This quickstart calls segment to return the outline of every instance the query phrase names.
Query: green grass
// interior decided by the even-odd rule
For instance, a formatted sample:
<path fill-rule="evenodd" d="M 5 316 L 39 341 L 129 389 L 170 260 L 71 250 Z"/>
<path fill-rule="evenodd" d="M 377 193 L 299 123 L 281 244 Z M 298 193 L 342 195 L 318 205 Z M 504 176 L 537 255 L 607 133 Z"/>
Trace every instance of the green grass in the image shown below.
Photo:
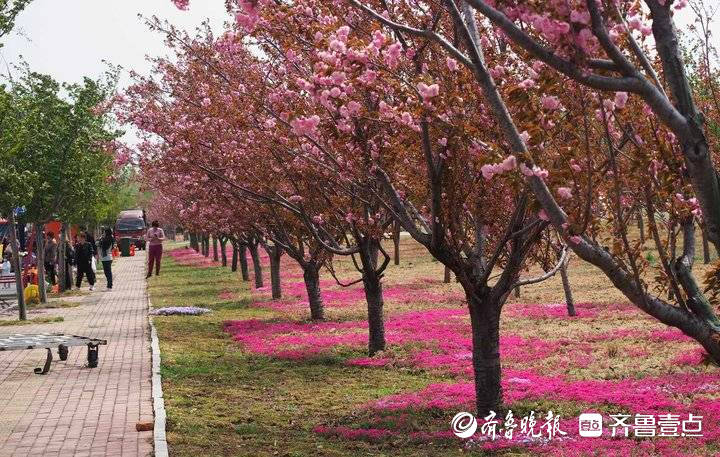
<path fill-rule="evenodd" d="M 90 292 L 86 290 L 81 290 L 69 289 L 61 293 L 51 294 L 48 295 L 51 297 L 71 297 L 88 295 L 91 293 Z"/>
<path fill-rule="evenodd" d="M 160 338 L 164 395 L 168 414 L 168 438 L 172 456 L 361 456 L 462 455 L 457 442 L 411 443 L 407 441 L 372 443 L 323 437 L 311 431 L 316 425 L 361 424 L 356 412 L 365 404 L 390 394 L 421 389 L 430 383 L 446 380 L 426 373 L 386 369 L 366 369 L 342 365 L 342 356 L 305 361 L 287 361 L 247 353 L 221 329 L 226 320 L 276 317 L 271 311 L 248 307 L 248 292 L 237 275 L 222 267 L 196 268 L 179 265 L 168 255 L 163 266 L 163 275 L 150 279 L 149 292 L 153 307 L 176 306 L 200 306 L 212 309 L 212 313 L 202 316 L 161 316 L 153 318 Z M 219 293 L 232 291 L 238 300 L 220 299 Z M 437 419 L 418 417 L 419 424 L 432 419 L 437 424 Z"/>
<path fill-rule="evenodd" d="M 29 304 L 28 307 L 30 309 L 51 309 L 72 308 L 77 307 L 83 305 L 83 302 L 79 300 L 77 301 L 51 300 L 44 304 L 40 303 Z"/>
<path fill-rule="evenodd" d="M 0 327 L 11 326 L 16 326 L 38 324 L 56 323 L 65 321 L 63 317 L 37 317 L 22 321 L 20 320 L 0 320 Z"/>

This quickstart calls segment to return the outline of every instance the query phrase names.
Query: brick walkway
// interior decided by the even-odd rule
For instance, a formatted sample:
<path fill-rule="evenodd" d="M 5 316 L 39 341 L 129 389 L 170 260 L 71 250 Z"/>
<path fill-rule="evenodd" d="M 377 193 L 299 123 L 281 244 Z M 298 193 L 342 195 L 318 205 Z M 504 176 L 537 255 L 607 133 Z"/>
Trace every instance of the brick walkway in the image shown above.
<path fill-rule="evenodd" d="M 0 334 L 58 332 L 108 339 L 108 346 L 100 346 L 99 368 L 85 369 L 87 350 L 83 347 L 71 348 L 67 362 L 60 362 L 55 350 L 51 371 L 45 376 L 35 375 L 32 368 L 43 366 L 45 350 L 0 352 L 0 456 L 152 456 L 152 432 L 136 432 L 136 422 L 153 420 L 151 392 L 151 359 L 147 313 L 146 283 L 144 279 L 144 251 L 135 257 L 118 259 L 114 263 L 114 290 L 105 292 L 105 279 L 100 268 L 95 291 L 83 298 L 81 307 L 43 310 L 41 314 L 30 315 L 64 316 L 65 322 L 41 325 L 0 327 Z"/>

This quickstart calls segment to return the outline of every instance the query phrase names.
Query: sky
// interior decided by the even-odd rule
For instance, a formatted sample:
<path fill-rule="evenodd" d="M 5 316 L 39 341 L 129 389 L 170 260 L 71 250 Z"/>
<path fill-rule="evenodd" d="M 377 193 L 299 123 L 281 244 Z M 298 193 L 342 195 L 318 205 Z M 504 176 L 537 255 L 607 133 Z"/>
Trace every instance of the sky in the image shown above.
<path fill-rule="evenodd" d="M 0 73 L 6 74 L 10 65 L 21 61 L 21 55 L 33 71 L 52 75 L 57 80 L 67 82 L 80 82 L 85 75 L 95 78 L 103 74 L 107 67 L 103 60 L 146 75 L 151 68 L 145 59 L 145 55 L 162 56 L 167 54 L 161 34 L 150 31 L 138 14 L 148 17 L 155 15 L 162 19 L 167 19 L 178 27 L 191 31 L 208 18 L 214 31 L 222 30 L 223 22 L 231 18 L 225 10 L 223 0 L 193 1 L 190 11 L 179 11 L 170 0 L 35 0 L 19 16 L 14 30 L 0 49 Z M 129 79 L 125 71 L 120 81 L 122 85 L 128 84 Z"/>
<path fill-rule="evenodd" d="M 5 40 L 4 48 L 0 48 L 0 73 L 7 73 L 8 68 L 24 59 L 34 71 L 50 74 L 57 80 L 67 82 L 80 82 L 84 76 L 97 78 L 108 68 L 104 60 L 127 69 L 132 69 L 141 74 L 147 74 L 151 68 L 144 56 L 163 56 L 167 54 L 161 34 L 150 31 L 138 14 L 148 17 L 155 15 L 170 22 L 183 29 L 191 31 L 205 20 L 209 20 L 214 31 L 219 32 L 230 17 L 225 10 L 224 0 L 192 0 L 189 11 L 179 11 L 170 0 L 34 0 L 26 10 L 19 15 L 14 32 Z M 686 27 L 691 21 L 690 10 L 686 9 L 677 16 L 679 27 Z M 129 79 L 126 70 L 121 77 L 121 86 L 127 85 Z M 720 47 L 720 34 L 714 38 Z"/>
<path fill-rule="evenodd" d="M 81 82 L 84 77 L 99 78 L 108 68 L 106 62 L 123 67 L 120 80 L 120 88 L 125 87 L 131 82 L 127 70 L 134 70 L 140 74 L 148 74 L 151 68 L 145 56 L 166 56 L 167 51 L 161 34 L 150 30 L 138 14 L 148 18 L 154 15 L 188 31 L 192 31 L 207 19 L 216 34 L 223 29 L 223 23 L 231 19 L 225 8 L 224 0 L 192 0 L 189 11 L 181 11 L 169 0 L 35 0 L 18 17 L 15 29 L 5 40 L 4 47 L 0 48 L 0 74 L 8 74 L 13 65 L 25 60 L 33 71 L 48 74 L 63 82 Z M 135 129 L 126 127 L 126 134 L 123 139 L 128 145 L 136 144 L 139 138 Z M 678 27 L 686 27 L 692 20 L 688 8 L 677 16 Z M 720 38 L 719 33 L 715 38 L 716 43 Z"/>

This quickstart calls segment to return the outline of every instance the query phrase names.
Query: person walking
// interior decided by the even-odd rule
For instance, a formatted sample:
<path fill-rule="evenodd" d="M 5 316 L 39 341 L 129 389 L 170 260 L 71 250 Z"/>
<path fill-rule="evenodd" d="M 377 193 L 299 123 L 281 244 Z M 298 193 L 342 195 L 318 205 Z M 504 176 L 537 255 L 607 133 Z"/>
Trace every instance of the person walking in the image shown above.
<path fill-rule="evenodd" d="M 99 244 L 100 259 L 103 267 L 103 271 L 107 281 L 107 289 L 110 290 L 113 288 L 112 261 L 113 261 L 112 251 L 115 244 L 115 240 L 113 234 L 112 229 L 106 228 Z"/>
<path fill-rule="evenodd" d="M 57 279 L 56 281 L 57 269 L 56 265 L 57 259 L 58 245 L 54 232 L 47 232 L 47 241 L 44 248 L 44 267 L 51 285 L 56 285 Z"/>
<path fill-rule="evenodd" d="M 162 255 L 163 251 L 163 246 L 162 244 L 165 239 L 165 235 L 163 229 L 159 227 L 159 222 L 156 220 L 152 222 L 151 226 L 146 235 L 146 240 L 148 244 L 148 267 L 147 278 L 151 277 L 152 275 L 153 266 L 155 266 L 155 274 L 159 276 Z"/>
<path fill-rule="evenodd" d="M 96 241 L 92 233 L 87 230 L 85 226 L 80 226 L 79 229 L 79 233 L 81 233 L 85 234 L 86 240 L 91 246 L 92 248 L 92 252 L 93 256 L 97 256 L 98 252 L 97 248 Z"/>
<path fill-rule="evenodd" d="M 95 279 L 95 273 L 92 268 L 92 262 L 94 250 L 92 246 L 87 240 L 87 235 L 83 232 L 78 233 L 78 242 L 75 248 L 75 261 L 77 269 L 76 287 L 79 291 L 82 282 L 83 276 L 87 274 L 87 279 L 90 285 L 89 290 L 94 290 Z"/>

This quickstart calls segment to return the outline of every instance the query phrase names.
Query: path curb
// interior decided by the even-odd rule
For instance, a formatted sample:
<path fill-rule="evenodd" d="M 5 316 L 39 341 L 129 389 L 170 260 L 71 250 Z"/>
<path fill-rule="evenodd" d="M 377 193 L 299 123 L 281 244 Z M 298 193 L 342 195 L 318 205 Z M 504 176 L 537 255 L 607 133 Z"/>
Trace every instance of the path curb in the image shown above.
<path fill-rule="evenodd" d="M 164 402 L 160 369 L 161 361 L 159 342 L 154 324 L 152 316 L 148 314 L 148 318 L 151 330 L 152 373 L 152 393 L 154 416 L 154 455 L 157 457 L 168 457 L 169 455 L 166 437 L 166 412 Z M 148 309 L 152 308 L 148 297 Z"/>

